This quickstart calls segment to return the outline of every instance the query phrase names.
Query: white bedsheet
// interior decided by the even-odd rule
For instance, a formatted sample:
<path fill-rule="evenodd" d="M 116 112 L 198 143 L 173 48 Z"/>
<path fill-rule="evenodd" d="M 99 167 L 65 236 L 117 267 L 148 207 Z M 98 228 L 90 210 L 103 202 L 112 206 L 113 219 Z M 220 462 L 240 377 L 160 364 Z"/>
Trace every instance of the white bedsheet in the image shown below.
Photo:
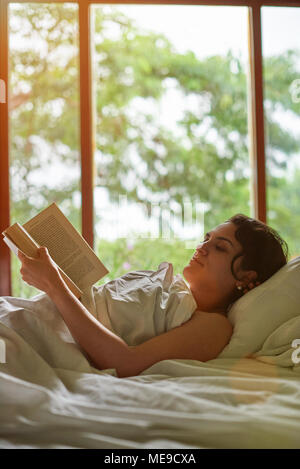
<path fill-rule="evenodd" d="M 300 448 L 300 380 L 299 367 L 291 368 L 260 362 L 256 359 L 218 359 L 205 363 L 183 360 L 169 360 L 161 362 L 144 371 L 140 376 L 123 379 L 116 378 L 113 370 L 99 371 L 91 367 L 84 354 L 74 342 L 66 326 L 55 307 L 46 295 L 42 294 L 28 300 L 6 297 L 0 298 L 0 337 L 5 340 L 7 362 L 0 364 L 0 447 L 5 448 L 276 448 Z"/>

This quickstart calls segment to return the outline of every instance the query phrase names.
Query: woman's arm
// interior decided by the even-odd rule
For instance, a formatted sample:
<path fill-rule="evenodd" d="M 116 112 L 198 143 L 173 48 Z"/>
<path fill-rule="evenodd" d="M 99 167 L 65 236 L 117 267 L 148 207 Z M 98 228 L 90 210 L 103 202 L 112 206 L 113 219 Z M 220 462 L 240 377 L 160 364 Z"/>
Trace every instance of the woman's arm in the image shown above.
<path fill-rule="evenodd" d="M 115 368 L 119 377 L 133 376 L 138 374 L 158 361 L 169 359 L 191 359 L 205 361 L 215 358 L 228 342 L 232 333 L 232 328 L 227 318 L 218 314 L 196 312 L 191 319 L 181 326 L 175 328 L 168 332 L 149 340 L 138 346 L 130 347 L 120 338 L 114 334 L 97 321 L 73 294 L 64 282 L 46 249 L 40 248 L 38 260 L 19 254 L 22 264 L 21 272 L 24 280 L 28 283 L 46 292 L 57 307 L 70 330 L 73 337 L 89 356 L 94 366 L 100 369 Z"/>
<path fill-rule="evenodd" d="M 132 349 L 120 338 L 100 323 L 84 306 L 73 294 L 67 286 L 61 276 L 47 249 L 43 247 L 39 249 L 39 257 L 36 259 L 30 258 L 19 251 L 18 256 L 22 262 L 21 272 L 23 280 L 45 292 L 52 299 L 62 316 L 75 340 L 86 352 L 92 361 L 94 366 L 100 369 L 115 368 L 124 373 L 127 368 L 127 364 L 132 360 Z"/>

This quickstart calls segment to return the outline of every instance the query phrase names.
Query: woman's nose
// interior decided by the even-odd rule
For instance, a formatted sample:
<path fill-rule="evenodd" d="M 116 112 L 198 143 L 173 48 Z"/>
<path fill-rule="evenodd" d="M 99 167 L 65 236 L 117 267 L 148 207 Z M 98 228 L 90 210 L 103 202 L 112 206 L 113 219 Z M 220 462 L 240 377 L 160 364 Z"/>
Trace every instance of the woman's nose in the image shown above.
<path fill-rule="evenodd" d="M 207 248 L 206 243 L 201 243 L 201 244 L 197 246 L 197 251 L 201 252 L 201 254 L 205 254 L 206 256 L 207 252 Z"/>

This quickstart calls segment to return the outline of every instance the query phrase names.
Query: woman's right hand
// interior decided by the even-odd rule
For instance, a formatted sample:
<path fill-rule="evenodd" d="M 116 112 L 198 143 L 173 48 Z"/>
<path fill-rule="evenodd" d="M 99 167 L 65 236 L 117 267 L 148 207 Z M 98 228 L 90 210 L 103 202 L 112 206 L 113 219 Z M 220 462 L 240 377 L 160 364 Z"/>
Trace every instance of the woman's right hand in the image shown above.
<path fill-rule="evenodd" d="M 61 282 L 61 277 L 57 266 L 51 257 L 46 247 L 39 247 L 38 250 L 38 257 L 36 258 L 29 257 L 20 251 L 18 251 L 18 256 L 22 263 L 20 271 L 23 280 L 27 283 L 47 293 L 48 293 L 53 286 Z"/>

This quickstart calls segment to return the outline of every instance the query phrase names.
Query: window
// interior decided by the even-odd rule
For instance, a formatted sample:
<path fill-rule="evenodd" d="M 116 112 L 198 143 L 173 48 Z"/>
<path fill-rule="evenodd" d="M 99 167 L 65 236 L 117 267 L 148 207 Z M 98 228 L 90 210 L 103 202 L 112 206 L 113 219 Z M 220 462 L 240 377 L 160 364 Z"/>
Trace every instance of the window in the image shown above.
<path fill-rule="evenodd" d="M 267 207 L 267 214 L 269 223 L 281 232 L 288 243 L 291 255 L 296 256 L 300 254 L 300 130 L 300 43 L 299 35 L 300 21 L 300 8 L 264 7 L 262 11 L 262 27 L 264 67 L 264 105 L 266 128 Z"/>
<path fill-rule="evenodd" d="M 247 7 L 151 5 L 93 5 L 93 80 L 95 100 L 96 180 L 94 197 L 97 220 L 96 228 L 101 252 L 115 252 L 107 241 L 119 238 L 119 257 L 123 259 L 111 273 L 112 279 L 129 269 L 156 269 L 161 261 L 167 260 L 173 263 L 175 269 L 179 269 L 188 262 L 191 252 L 203 236 L 203 222 L 208 226 L 216 226 L 234 213 L 242 212 L 250 215 L 250 167 L 248 149 L 247 99 L 247 68 L 248 56 L 247 33 Z M 113 266 L 114 260 L 108 257 L 107 264 Z"/>
<path fill-rule="evenodd" d="M 80 220 L 80 207 L 81 203 L 80 186 L 79 112 L 78 30 L 78 5 L 66 3 L 61 4 L 13 3 L 9 5 L 9 65 L 10 113 L 9 117 L 10 131 L 9 147 L 10 153 L 10 167 L 11 223 L 17 222 L 24 223 L 53 201 L 57 203 L 77 229 L 81 231 Z M 24 283 L 18 274 L 20 264 L 17 258 L 12 256 L 12 284 L 14 296 L 31 296 L 35 290 Z"/>
<path fill-rule="evenodd" d="M 282 6 L 285 2 L 239 2 L 191 5 L 155 4 L 131 5 L 78 0 L 71 2 L 17 2 L 1 0 L 0 9 L 0 232 L 15 221 L 22 223 L 55 200 L 73 224 L 85 237 L 111 271 L 111 278 L 134 269 L 155 269 L 164 259 L 172 262 L 176 272 L 180 272 L 204 229 L 216 225 L 238 211 L 266 220 L 289 242 L 292 255 L 299 255 L 299 147 L 300 78 L 298 32 L 300 24 L 300 1 L 292 2 L 293 7 Z M 20 281 L 19 263 L 0 242 L 0 295 L 31 296 L 37 292 Z"/>

